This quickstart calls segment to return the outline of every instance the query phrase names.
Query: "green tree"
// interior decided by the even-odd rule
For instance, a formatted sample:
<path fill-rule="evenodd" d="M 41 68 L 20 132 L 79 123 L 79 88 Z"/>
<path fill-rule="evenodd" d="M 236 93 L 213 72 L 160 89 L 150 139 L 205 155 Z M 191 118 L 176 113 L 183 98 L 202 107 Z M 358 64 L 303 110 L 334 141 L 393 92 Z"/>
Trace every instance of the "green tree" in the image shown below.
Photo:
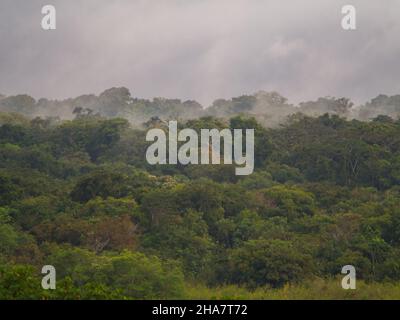
<path fill-rule="evenodd" d="M 227 265 L 225 266 L 227 275 L 227 281 L 234 283 L 252 287 L 269 285 L 275 287 L 281 286 L 288 282 L 292 282 L 299 281 L 307 277 L 313 271 L 313 266 L 311 256 L 300 251 L 290 241 L 276 240 L 265 240 L 250 240 L 246 242 L 240 247 L 230 250 Z"/>

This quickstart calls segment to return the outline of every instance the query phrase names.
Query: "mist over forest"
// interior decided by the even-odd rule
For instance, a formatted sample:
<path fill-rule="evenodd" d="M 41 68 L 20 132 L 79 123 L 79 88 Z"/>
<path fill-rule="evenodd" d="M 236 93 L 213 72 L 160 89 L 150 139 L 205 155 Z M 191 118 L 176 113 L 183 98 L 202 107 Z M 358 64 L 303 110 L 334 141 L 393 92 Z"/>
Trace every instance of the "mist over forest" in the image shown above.
<path fill-rule="evenodd" d="M 86 115 L 95 115 L 112 118 L 117 117 L 125 118 L 134 126 L 140 127 L 149 122 L 157 120 L 180 120 L 184 121 L 209 116 L 226 119 L 239 115 L 247 115 L 256 117 L 259 123 L 267 127 L 274 127 L 285 122 L 288 116 L 298 113 L 308 116 L 317 117 L 327 113 L 331 115 L 337 115 L 349 120 L 354 119 L 365 121 L 371 120 L 380 115 L 388 116 L 394 119 L 398 118 L 400 114 L 400 95 L 389 96 L 384 94 L 379 95 L 362 105 L 355 105 L 350 98 L 340 97 L 319 97 L 312 101 L 307 101 L 296 104 L 291 104 L 288 99 L 277 92 L 260 91 L 247 95 L 243 95 L 229 99 L 217 99 L 209 106 L 204 106 L 193 100 L 167 99 L 169 98 L 156 97 L 151 100 L 135 97 L 126 87 L 113 87 L 97 95 L 89 94 L 63 100 L 50 100 L 46 98 L 35 99 L 29 95 L 23 94 L 8 96 L 0 94 L 0 111 L 21 113 L 31 118 L 39 117 L 51 120 L 67 120 Z"/>
<path fill-rule="evenodd" d="M 28 95 L 2 96 L 0 102 L 0 299 L 394 299 L 400 298 L 400 118 L 400 96 L 380 95 L 364 105 L 354 106 L 350 99 L 326 97 L 294 105 L 278 93 L 259 92 L 226 100 L 220 98 L 206 108 L 194 101 L 157 98 L 150 100 L 135 98 L 127 88 L 111 88 L 98 95 L 86 95 L 61 101 L 42 99 L 37 101 Z M 167 120 L 178 120 L 180 128 L 190 128 L 198 132 L 203 128 L 229 129 L 254 129 L 254 172 L 247 176 L 236 176 L 234 165 L 150 165 L 145 156 L 150 143 L 145 138 L 149 128 L 164 128 Z M 344 265 L 353 265 L 357 271 L 357 290 L 342 290 L 339 279 Z M 40 269 L 45 265 L 52 265 L 57 271 L 57 290 L 42 290 Z"/>
<path fill-rule="evenodd" d="M 259 0 L 146 1 L 106 0 L 65 1 L 53 0 L 49 6 L 38 0 L 0 0 L 0 284 L 0 300 L 109 300 L 191 299 L 195 300 L 330 299 L 400 299 L 400 62 L 399 22 L 400 0 L 375 1 L 353 0 L 350 6 L 336 0 L 263 1 Z M 43 286 L 43 267 L 52 267 L 56 273 L 52 290 Z M 237 167 L 251 163 L 251 174 L 237 175 Z M 157 157 L 163 161 L 149 161 L 149 149 L 158 145 Z M 179 161 L 186 149 L 196 161 Z M 212 144 L 201 137 L 209 128 Z M 178 137 L 183 132 L 190 132 L 188 142 Z M 151 129 L 159 133 L 157 141 L 151 141 Z M 346 278 L 355 286 L 342 286 Z M 350 266 L 355 273 L 343 273 Z"/>

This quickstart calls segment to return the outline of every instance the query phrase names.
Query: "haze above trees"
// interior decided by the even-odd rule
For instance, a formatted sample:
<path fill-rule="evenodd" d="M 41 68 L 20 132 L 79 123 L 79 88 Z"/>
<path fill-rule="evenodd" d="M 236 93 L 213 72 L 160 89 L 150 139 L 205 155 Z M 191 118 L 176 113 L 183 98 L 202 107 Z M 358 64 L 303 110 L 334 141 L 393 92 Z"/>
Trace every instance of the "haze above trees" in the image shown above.
<path fill-rule="evenodd" d="M 60 102 L 33 99 L 27 96 L 2 97 L 1 108 L 12 112 L 0 112 L 0 299 L 102 299 L 243 298 L 400 298 L 400 120 L 388 116 L 399 111 L 399 97 L 380 96 L 357 110 L 348 99 L 323 98 L 294 107 L 278 94 L 261 92 L 255 95 L 217 101 L 205 111 L 197 103 L 160 99 L 150 101 L 133 99 L 127 89 L 109 89 L 99 96 L 85 96 Z M 232 165 L 149 165 L 144 156 L 150 143 L 144 139 L 148 128 L 165 128 L 165 118 L 183 117 L 178 128 L 255 129 L 255 172 L 248 176 L 236 176 Z M 340 287 L 341 266 L 353 264 L 357 271 L 357 283 L 362 289 L 350 293 Z M 40 269 L 45 264 L 55 265 L 57 272 L 57 291 L 45 292 L 40 285 Z M 283 111 L 281 126 L 266 127 L 274 118 L 268 118 L 270 110 Z M 372 120 L 363 122 L 352 117 L 357 112 Z M 54 119 L 48 116 L 63 116 L 61 109 L 73 120 Z M 40 109 L 44 117 L 38 117 Z"/>
<path fill-rule="evenodd" d="M 400 95 L 389 96 L 385 95 L 380 95 L 363 105 L 355 106 L 349 98 L 322 97 L 312 101 L 302 102 L 297 105 L 290 104 L 287 99 L 276 92 L 270 92 L 260 91 L 250 95 L 244 95 L 230 99 L 217 99 L 207 108 L 192 100 L 184 101 L 157 97 L 150 100 L 133 97 L 127 88 L 121 87 L 107 89 L 98 96 L 90 94 L 64 100 L 50 100 L 42 98 L 37 101 L 31 97 L 23 94 L 14 96 L 0 95 L 0 111 L 7 112 L 18 112 L 30 117 L 70 119 L 80 116 L 96 114 L 107 117 L 120 117 L 128 119 L 132 125 L 139 127 L 158 118 L 164 120 L 186 120 L 209 116 L 228 119 L 233 116 L 244 114 L 255 116 L 260 123 L 267 127 L 273 127 L 286 121 L 287 117 L 296 113 L 300 113 L 310 116 L 319 116 L 326 113 L 333 114 L 349 119 L 370 120 L 380 115 L 390 116 L 395 120 L 400 114 Z"/>

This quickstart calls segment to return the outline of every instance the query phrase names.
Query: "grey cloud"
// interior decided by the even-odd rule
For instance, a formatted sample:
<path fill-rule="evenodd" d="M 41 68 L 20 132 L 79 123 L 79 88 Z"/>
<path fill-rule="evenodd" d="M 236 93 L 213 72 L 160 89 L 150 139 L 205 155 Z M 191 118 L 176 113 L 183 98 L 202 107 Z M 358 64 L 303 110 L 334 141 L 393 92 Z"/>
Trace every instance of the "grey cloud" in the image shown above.
<path fill-rule="evenodd" d="M 143 1 L 113 0 L 48 1 L 56 6 L 58 22 L 57 30 L 48 32 L 40 29 L 41 10 L 44 1 L 2 0 L 0 7 L 0 93 L 8 94 L 27 93 L 35 97 L 64 98 L 89 93 L 98 93 L 112 86 L 127 86 L 135 96 L 148 98 L 156 96 L 197 100 L 208 106 L 215 98 L 226 98 L 260 90 L 277 91 L 295 102 L 314 99 L 320 96 L 348 96 L 358 103 L 364 102 L 380 93 L 393 94 L 400 92 L 399 80 L 400 66 L 397 60 L 400 55 L 398 36 L 400 32 L 400 1 L 387 0 L 384 5 L 378 1 L 351 0 L 357 9 L 358 31 L 344 32 L 340 26 L 341 15 L 340 9 L 346 2 L 334 0 L 319 1 L 303 0 L 294 1 L 228 0 L 149 0 Z"/>

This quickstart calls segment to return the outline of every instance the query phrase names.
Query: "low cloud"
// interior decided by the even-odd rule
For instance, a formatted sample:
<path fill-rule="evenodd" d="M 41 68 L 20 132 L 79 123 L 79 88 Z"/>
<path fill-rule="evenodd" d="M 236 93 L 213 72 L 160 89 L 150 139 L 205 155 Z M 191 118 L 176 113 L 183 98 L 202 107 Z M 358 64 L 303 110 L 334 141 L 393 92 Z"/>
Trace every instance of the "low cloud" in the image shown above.
<path fill-rule="evenodd" d="M 397 40 L 400 33 L 400 2 L 393 0 L 387 0 L 384 7 L 377 1 L 351 1 L 357 9 L 357 30 L 349 32 L 340 29 L 341 5 L 348 4 L 338 0 L 316 1 L 207 0 L 199 1 L 192 0 L 148 1 L 108 0 L 52 1 L 57 10 L 57 31 L 43 31 L 40 27 L 42 1 L 3 0 L 0 5 L 0 93 L 7 94 L 27 93 L 35 97 L 62 98 L 77 96 L 86 93 L 99 93 L 106 88 L 117 86 L 127 86 L 134 96 L 149 98 L 156 96 L 197 100 L 207 106 L 216 98 L 226 98 L 260 90 L 277 91 L 295 103 L 326 95 L 351 97 L 356 103 L 362 103 L 380 93 L 393 94 L 400 92 L 399 80 L 400 66 L 397 60 L 400 55 L 400 44 Z"/>

